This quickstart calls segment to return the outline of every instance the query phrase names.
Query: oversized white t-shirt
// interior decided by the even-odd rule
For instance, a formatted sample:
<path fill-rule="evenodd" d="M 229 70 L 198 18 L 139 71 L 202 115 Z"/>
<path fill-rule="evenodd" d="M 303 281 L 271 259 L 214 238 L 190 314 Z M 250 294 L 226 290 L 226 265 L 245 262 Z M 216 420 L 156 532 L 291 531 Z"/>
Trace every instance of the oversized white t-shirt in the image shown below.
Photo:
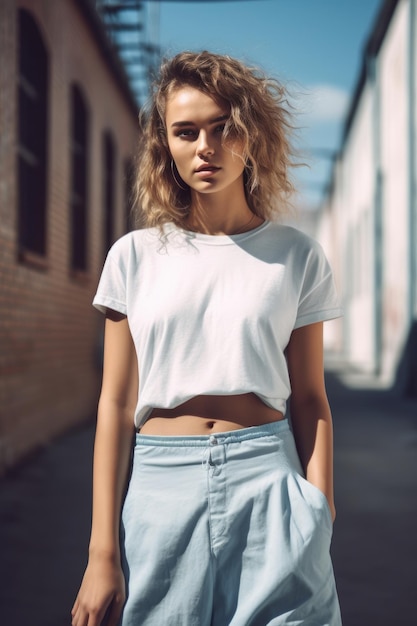
<path fill-rule="evenodd" d="M 331 270 L 319 243 L 294 228 L 266 221 L 256 229 L 237 235 L 209 235 L 182 230 L 171 224 L 165 226 L 163 235 L 156 229 L 136 230 L 119 239 L 109 251 L 93 304 L 104 313 L 108 307 L 126 315 L 137 353 L 139 374 L 139 391 L 134 422 L 139 429 L 154 408 L 173 408 L 198 395 L 227 395 L 254 392 L 267 405 L 284 413 L 291 389 L 284 351 L 294 329 L 316 322 L 332 319 L 341 315 Z"/>

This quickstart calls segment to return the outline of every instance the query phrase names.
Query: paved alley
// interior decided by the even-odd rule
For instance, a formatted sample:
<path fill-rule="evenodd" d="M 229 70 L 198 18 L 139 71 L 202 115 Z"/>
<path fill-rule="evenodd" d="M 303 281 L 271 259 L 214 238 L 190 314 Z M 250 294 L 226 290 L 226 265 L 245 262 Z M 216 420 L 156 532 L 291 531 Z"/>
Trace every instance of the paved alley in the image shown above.
<path fill-rule="evenodd" d="M 352 389 L 342 383 L 336 373 L 328 373 L 327 378 L 335 425 L 335 468 L 337 517 L 332 549 L 345 626 L 401 626 L 415 623 L 415 604 L 417 569 L 417 402 L 398 398 L 389 392 L 367 389 Z M 0 622 L 8 626 L 69 626 L 70 609 L 79 584 L 86 558 L 90 518 L 91 459 L 93 436 L 93 422 L 85 427 L 74 431 L 37 453 L 0 481 Z"/>

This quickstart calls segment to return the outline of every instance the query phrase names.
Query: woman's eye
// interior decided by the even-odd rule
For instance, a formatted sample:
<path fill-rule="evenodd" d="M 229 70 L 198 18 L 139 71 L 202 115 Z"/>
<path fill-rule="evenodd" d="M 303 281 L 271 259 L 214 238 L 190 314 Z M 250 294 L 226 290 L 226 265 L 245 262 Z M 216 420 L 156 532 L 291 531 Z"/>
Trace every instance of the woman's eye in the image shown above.
<path fill-rule="evenodd" d="M 225 124 L 221 124 L 219 125 L 215 128 L 215 132 L 218 133 L 223 133 L 223 132 L 225 128 Z"/>
<path fill-rule="evenodd" d="M 195 131 L 192 129 L 181 129 L 175 134 L 179 137 L 192 138 L 196 135 L 196 131 Z"/>

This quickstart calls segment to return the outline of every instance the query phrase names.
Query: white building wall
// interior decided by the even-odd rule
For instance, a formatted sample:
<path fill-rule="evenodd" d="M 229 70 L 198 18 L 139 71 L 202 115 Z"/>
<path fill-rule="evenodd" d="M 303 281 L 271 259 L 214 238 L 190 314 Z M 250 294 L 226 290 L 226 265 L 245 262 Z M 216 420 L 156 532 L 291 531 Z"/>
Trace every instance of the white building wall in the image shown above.
<path fill-rule="evenodd" d="M 337 247 L 335 239 L 334 227 L 335 223 L 332 218 L 332 207 L 329 202 L 319 217 L 314 235 L 316 239 L 320 242 L 331 265 L 340 301 L 343 302 L 343 295 L 341 286 L 340 275 L 338 264 L 339 257 L 336 253 Z M 324 347 L 327 352 L 342 354 L 343 349 L 343 319 L 340 318 L 328 321 L 324 325 Z"/>
<path fill-rule="evenodd" d="M 342 160 L 343 198 L 343 240 L 342 244 L 343 256 L 343 281 L 345 292 L 345 355 L 352 363 L 369 371 L 374 368 L 374 290 L 373 286 L 374 214 L 374 178 L 373 121 L 373 94 L 371 85 L 367 85 L 361 95 L 355 118 L 352 123 Z"/>
<path fill-rule="evenodd" d="M 382 375 L 389 380 L 393 377 L 398 360 L 402 351 L 409 326 L 409 283 L 411 278 L 409 264 L 409 209 L 408 125 L 408 65 L 409 1 L 404 1 L 399 3 L 391 21 L 379 54 L 380 88 L 380 101 L 382 192 L 381 208 L 382 212 L 383 279 L 382 292 Z"/>
<path fill-rule="evenodd" d="M 343 355 L 348 361 L 362 370 L 377 373 L 386 384 L 394 382 L 413 320 L 412 285 L 415 280 L 417 255 L 414 248 L 417 244 L 410 234 L 413 222 L 410 218 L 412 209 L 416 213 L 416 190 L 411 183 L 410 153 L 416 154 L 416 136 L 411 136 L 413 128 L 417 130 L 417 111 L 410 108 L 410 67 L 411 6 L 417 22 L 417 0 L 398 0 L 382 40 L 378 41 L 378 30 L 371 34 L 366 76 L 354 108 L 353 115 L 342 150 L 333 172 L 332 190 L 323 208 L 318 234 L 330 247 L 330 259 L 342 291 L 345 314 L 343 325 L 332 339 L 334 346 L 343 343 Z M 417 43 L 414 47 L 414 69 L 417 73 Z M 415 200 L 410 201 L 410 192 Z"/>
<path fill-rule="evenodd" d="M 374 156 L 372 127 L 373 109 L 373 90 L 368 84 L 362 93 L 347 141 L 335 167 L 333 174 L 333 191 L 322 213 L 317 236 L 324 246 L 331 262 L 343 304 L 345 315 L 342 322 L 331 327 L 328 340 L 332 347 L 343 354 L 351 363 L 370 371 L 374 369 L 374 289 L 373 275 L 374 225 Z"/>

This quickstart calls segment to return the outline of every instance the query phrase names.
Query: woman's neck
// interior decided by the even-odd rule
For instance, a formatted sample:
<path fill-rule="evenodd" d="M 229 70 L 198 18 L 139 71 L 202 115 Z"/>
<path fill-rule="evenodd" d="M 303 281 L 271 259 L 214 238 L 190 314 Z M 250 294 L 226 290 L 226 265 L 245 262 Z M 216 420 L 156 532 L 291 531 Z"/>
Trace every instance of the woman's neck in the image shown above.
<path fill-rule="evenodd" d="M 254 228 L 260 225 L 263 220 L 254 214 L 251 210 L 246 200 L 244 193 L 240 194 L 193 194 L 191 211 L 186 226 L 188 229 L 206 234 L 217 235 L 225 235 L 238 234 Z"/>

